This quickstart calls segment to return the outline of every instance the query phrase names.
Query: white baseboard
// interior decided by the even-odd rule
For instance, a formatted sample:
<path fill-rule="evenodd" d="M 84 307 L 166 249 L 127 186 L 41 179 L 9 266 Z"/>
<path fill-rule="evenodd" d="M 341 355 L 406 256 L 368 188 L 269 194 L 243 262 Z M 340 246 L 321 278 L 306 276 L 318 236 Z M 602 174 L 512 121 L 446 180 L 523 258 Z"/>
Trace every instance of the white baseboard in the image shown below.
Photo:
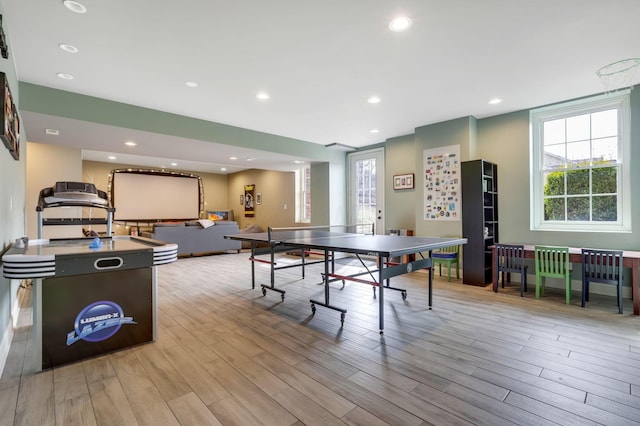
<path fill-rule="evenodd" d="M 14 329 L 17 325 L 22 299 L 25 295 L 25 289 L 21 287 L 18 287 L 15 298 L 13 298 L 13 303 L 11 307 L 11 317 L 9 323 L 3 332 L 0 341 L 0 377 L 2 377 L 10 349 L 10 347 L 14 334 Z M 21 285 L 19 281 L 17 285 Z"/>
<path fill-rule="evenodd" d="M 2 334 L 2 338 L 0 341 L 0 377 L 2 376 L 9 352 L 11 343 L 13 338 L 13 317 L 11 321 L 7 326 Z"/>

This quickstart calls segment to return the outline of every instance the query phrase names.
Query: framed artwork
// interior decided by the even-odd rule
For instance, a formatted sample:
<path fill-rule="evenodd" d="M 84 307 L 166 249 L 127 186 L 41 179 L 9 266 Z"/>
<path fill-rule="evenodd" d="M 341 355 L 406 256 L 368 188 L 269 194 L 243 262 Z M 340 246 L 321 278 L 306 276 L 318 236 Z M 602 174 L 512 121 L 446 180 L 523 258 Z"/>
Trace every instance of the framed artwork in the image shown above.
<path fill-rule="evenodd" d="M 255 200 L 257 205 L 261 205 L 262 203 L 262 195 L 259 191 L 259 193 L 256 193 Z"/>
<path fill-rule="evenodd" d="M 244 197 L 244 207 L 245 217 L 254 217 L 255 213 L 254 211 L 255 189 L 255 185 L 244 185 L 245 192 Z"/>
<path fill-rule="evenodd" d="M 414 173 L 409 174 L 395 175 L 393 177 L 393 190 L 411 189 L 415 188 L 414 187 Z"/>
<path fill-rule="evenodd" d="M 0 72 L 0 85 L 1 105 L 3 116 L 3 122 L 0 131 L 0 137 L 7 148 L 15 160 L 19 160 L 19 152 L 20 148 L 19 143 L 19 129 L 20 125 L 18 113 L 13 101 L 12 95 L 7 81 L 6 74 Z"/>

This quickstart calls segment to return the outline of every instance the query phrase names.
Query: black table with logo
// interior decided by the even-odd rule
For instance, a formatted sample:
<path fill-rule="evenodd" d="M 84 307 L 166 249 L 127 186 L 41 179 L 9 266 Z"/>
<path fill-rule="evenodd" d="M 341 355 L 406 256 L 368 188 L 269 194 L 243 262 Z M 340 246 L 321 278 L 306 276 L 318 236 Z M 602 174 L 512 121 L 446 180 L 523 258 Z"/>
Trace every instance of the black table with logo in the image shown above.
<path fill-rule="evenodd" d="M 177 245 L 140 237 L 115 236 L 101 239 L 84 238 L 76 239 L 43 239 L 26 241 L 22 244 L 14 244 L 2 257 L 4 278 L 30 280 L 33 285 L 33 369 L 37 371 L 155 340 L 157 333 L 157 266 L 177 260 Z"/>

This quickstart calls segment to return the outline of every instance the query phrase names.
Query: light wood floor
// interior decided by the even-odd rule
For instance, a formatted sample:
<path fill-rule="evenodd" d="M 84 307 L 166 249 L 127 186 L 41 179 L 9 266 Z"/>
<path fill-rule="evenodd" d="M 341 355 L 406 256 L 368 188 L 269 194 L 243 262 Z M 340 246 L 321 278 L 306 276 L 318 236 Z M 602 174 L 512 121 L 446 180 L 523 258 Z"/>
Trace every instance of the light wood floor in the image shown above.
<path fill-rule="evenodd" d="M 595 298 L 587 309 L 580 308 L 578 293 L 567 307 L 560 292 L 535 301 L 532 285 L 526 297 L 520 298 L 516 285 L 495 295 L 490 289 L 462 285 L 460 280 L 435 280 L 434 310 L 427 310 L 426 274 L 421 271 L 392 280 L 409 291 L 405 303 L 397 292 L 385 291 L 385 334 L 378 334 L 377 303 L 369 286 L 353 283 L 331 290 L 332 302 L 348 309 L 344 326 L 340 328 L 339 313 L 320 307 L 312 317 L 308 298 L 322 296 L 318 264 L 302 281 L 296 268 L 276 272 L 277 283 L 287 291 L 284 303 L 273 291 L 264 298 L 259 289 L 251 290 L 248 253 L 186 258 L 159 268 L 159 336 L 156 342 L 35 374 L 23 370 L 30 345 L 29 288 L 26 292 L 25 304 L 0 384 L 0 425 L 107 424 L 119 425 L 210 424 L 239 425 L 345 424 L 360 425 L 548 424 L 573 425 L 603 424 L 610 425 L 637 424 L 640 420 L 640 318 L 632 316 L 630 300 L 625 301 L 625 315 L 618 315 L 613 297 Z M 261 265 L 258 273 L 259 283 L 268 281 L 268 270 Z"/>

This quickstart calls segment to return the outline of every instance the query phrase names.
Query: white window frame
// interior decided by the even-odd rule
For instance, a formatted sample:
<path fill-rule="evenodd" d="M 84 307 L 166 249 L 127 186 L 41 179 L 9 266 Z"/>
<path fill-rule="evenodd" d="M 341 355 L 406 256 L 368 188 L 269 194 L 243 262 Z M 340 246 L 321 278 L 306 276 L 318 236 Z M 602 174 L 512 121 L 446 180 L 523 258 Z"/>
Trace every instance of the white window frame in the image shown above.
<path fill-rule="evenodd" d="M 532 110 L 530 114 L 530 201 L 531 205 L 530 222 L 530 230 L 553 231 L 596 232 L 612 232 L 631 233 L 631 221 L 630 168 L 627 162 L 630 157 L 630 91 L 626 90 L 614 94 L 602 95 Z M 619 169 L 618 190 L 618 220 L 614 222 L 592 222 L 544 221 L 544 191 L 545 177 L 543 165 L 544 155 L 543 127 L 545 121 L 564 118 L 577 115 L 590 113 L 618 108 L 618 165 Z"/>
<path fill-rule="evenodd" d="M 307 215 L 306 203 L 307 196 L 311 188 L 307 186 L 306 173 L 310 173 L 310 165 L 307 165 L 295 170 L 295 219 L 296 223 L 303 223 L 307 224 L 311 223 L 310 211 Z"/>

